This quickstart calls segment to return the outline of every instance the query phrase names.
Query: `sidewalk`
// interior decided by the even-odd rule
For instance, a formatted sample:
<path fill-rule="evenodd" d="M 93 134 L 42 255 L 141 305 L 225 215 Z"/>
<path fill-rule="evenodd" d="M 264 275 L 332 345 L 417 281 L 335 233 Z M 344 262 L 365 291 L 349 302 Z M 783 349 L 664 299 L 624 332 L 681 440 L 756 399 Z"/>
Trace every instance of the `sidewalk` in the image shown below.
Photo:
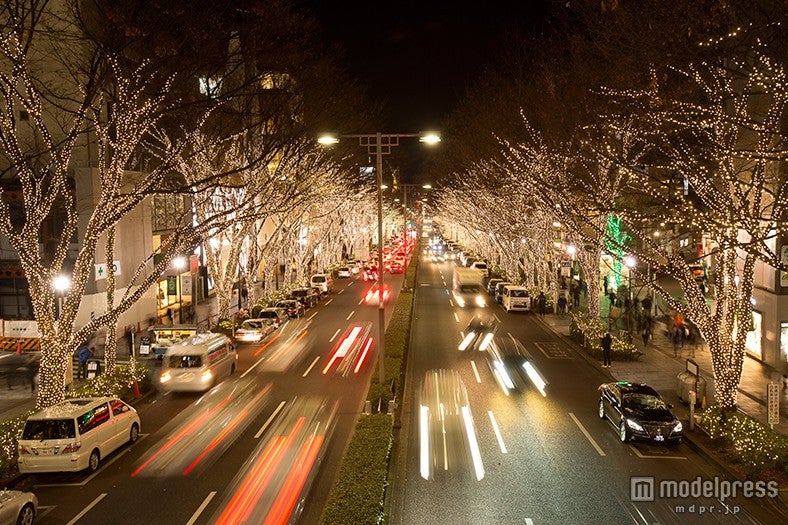
<path fill-rule="evenodd" d="M 683 419 L 688 418 L 689 409 L 687 404 L 679 400 L 677 389 L 677 375 L 685 370 L 686 362 L 690 357 L 690 347 L 684 348 L 680 357 L 673 357 L 673 346 L 661 326 L 655 326 L 653 337 L 645 348 L 640 337 L 633 337 L 633 343 L 643 354 L 638 361 L 614 361 L 608 372 L 617 380 L 623 380 L 646 383 L 658 390 L 668 402 L 674 404 L 676 413 Z M 737 403 L 740 410 L 766 424 L 767 419 L 766 406 L 766 385 L 770 382 L 779 382 L 781 391 L 780 406 L 780 423 L 773 428 L 778 432 L 788 435 L 788 390 L 782 388 L 782 379 L 780 374 L 752 357 L 746 356 L 745 358 Z M 699 365 L 701 374 L 707 381 L 706 393 L 708 404 L 713 404 L 715 388 L 710 353 L 704 344 L 700 344 L 696 350 L 693 360 Z M 568 338 L 570 334 L 571 314 L 548 314 L 540 318 L 554 331 Z"/>

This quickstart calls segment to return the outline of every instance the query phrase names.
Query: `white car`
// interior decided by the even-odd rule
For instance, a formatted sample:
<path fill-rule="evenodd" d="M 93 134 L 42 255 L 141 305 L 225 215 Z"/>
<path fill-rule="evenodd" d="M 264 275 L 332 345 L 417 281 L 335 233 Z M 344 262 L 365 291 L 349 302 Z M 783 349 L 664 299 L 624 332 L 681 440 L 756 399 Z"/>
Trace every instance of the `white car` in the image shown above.
<path fill-rule="evenodd" d="M 275 320 L 271 318 L 257 318 L 244 320 L 239 328 L 235 331 L 235 338 L 240 341 L 249 342 L 258 342 L 270 333 L 274 331 L 278 326 Z"/>
<path fill-rule="evenodd" d="M 137 442 L 140 430 L 140 419 L 135 409 L 117 397 L 70 399 L 41 410 L 28 417 L 18 443 L 18 465 L 20 473 L 75 472 L 86 470 L 96 472 L 100 461 L 125 444 Z"/>
<path fill-rule="evenodd" d="M 337 269 L 337 276 L 340 278 L 350 278 L 352 274 L 350 268 L 346 266 L 344 266 Z"/>
<path fill-rule="evenodd" d="M 0 493 L 0 524 L 32 525 L 36 515 L 38 503 L 36 496 L 30 492 L 24 492 L 16 490 L 2 490 Z"/>

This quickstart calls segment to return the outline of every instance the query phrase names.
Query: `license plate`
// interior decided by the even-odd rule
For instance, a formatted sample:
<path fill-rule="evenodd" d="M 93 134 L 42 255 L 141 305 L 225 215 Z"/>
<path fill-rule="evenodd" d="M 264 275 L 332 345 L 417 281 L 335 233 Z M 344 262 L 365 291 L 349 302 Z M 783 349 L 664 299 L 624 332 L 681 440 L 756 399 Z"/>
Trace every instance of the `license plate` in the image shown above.
<path fill-rule="evenodd" d="M 660 435 L 656 435 L 658 436 L 655 436 L 655 440 L 658 441 L 664 441 L 664 436 Z"/>
<path fill-rule="evenodd" d="M 39 449 L 39 454 L 42 455 L 54 455 L 55 453 L 55 449 L 53 448 L 41 448 L 43 449 Z"/>

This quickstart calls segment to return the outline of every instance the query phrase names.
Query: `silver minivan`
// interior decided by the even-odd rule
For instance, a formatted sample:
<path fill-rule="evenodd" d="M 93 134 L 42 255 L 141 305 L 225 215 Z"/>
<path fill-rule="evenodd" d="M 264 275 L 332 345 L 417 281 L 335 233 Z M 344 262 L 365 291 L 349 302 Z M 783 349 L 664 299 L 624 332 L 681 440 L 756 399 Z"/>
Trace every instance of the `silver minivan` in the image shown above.
<path fill-rule="evenodd" d="M 310 280 L 310 286 L 320 289 L 323 294 L 327 294 L 333 291 L 334 285 L 332 276 L 328 274 L 313 274 Z"/>
<path fill-rule="evenodd" d="M 222 334 L 212 333 L 201 333 L 168 348 L 163 359 L 161 373 L 159 379 L 159 387 L 165 391 L 202 392 L 210 389 L 221 379 L 234 373 L 237 366 L 237 353 L 232 343 L 228 337 Z"/>
<path fill-rule="evenodd" d="M 92 472 L 98 468 L 100 460 L 124 444 L 137 441 L 140 429 L 140 419 L 135 409 L 120 399 L 109 397 L 71 399 L 41 410 L 28 418 L 18 443 L 18 465 L 20 473 L 74 472 L 87 469 Z"/>

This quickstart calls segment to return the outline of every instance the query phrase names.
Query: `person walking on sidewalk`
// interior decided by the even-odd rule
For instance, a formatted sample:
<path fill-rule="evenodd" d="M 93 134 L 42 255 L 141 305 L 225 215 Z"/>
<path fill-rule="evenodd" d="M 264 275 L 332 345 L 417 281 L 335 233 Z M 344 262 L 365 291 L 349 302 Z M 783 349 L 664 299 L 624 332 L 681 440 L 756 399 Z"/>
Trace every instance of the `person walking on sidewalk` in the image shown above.
<path fill-rule="evenodd" d="M 674 353 L 674 357 L 679 357 L 680 348 L 683 353 L 684 338 L 684 334 L 683 327 L 679 326 L 674 326 L 671 335 L 671 340 L 673 344 Z"/>
<path fill-rule="evenodd" d="M 85 343 L 80 349 L 77 355 L 78 363 L 78 379 L 87 379 L 87 363 L 90 358 L 92 354 L 90 347 Z"/>
<path fill-rule="evenodd" d="M 541 316 L 545 315 L 546 311 L 546 297 L 543 291 L 541 291 L 537 299 L 537 300 L 538 309 Z"/>
<path fill-rule="evenodd" d="M 601 339 L 601 344 L 603 355 L 603 367 L 609 368 L 611 364 L 612 340 L 612 336 L 608 330 Z"/>
<path fill-rule="evenodd" d="M 566 313 L 567 301 L 566 297 L 562 295 L 561 295 L 558 300 L 558 311 L 561 315 L 562 314 Z"/>
<path fill-rule="evenodd" d="M 648 323 L 644 323 L 644 325 L 642 329 L 641 334 L 643 341 L 644 347 L 646 347 L 652 335 L 651 333 L 651 329 Z"/>

